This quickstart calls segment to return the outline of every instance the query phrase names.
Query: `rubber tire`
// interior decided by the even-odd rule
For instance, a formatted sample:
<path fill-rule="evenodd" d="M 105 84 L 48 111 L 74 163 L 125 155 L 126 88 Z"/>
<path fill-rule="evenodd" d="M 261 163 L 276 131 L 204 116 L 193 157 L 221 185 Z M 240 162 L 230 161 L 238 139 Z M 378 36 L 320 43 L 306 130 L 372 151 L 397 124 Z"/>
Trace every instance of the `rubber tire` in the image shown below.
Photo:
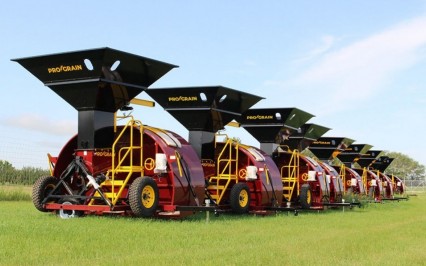
<path fill-rule="evenodd" d="M 305 209 L 309 209 L 311 206 L 312 200 L 312 196 L 311 189 L 309 184 L 303 184 L 301 188 L 300 197 L 300 203 L 302 208 Z"/>
<path fill-rule="evenodd" d="M 42 212 L 47 212 L 48 210 L 44 208 L 43 201 L 56 185 L 57 184 L 57 180 L 55 177 L 51 176 L 45 176 L 38 179 L 37 179 L 33 186 L 32 191 L 32 201 L 37 210 L 41 211 Z"/>
<path fill-rule="evenodd" d="M 336 203 L 342 203 L 342 198 L 343 200 L 342 193 L 341 195 L 340 193 L 336 195 L 335 200 Z"/>
<path fill-rule="evenodd" d="M 237 214 L 243 214 L 248 212 L 249 211 L 250 203 L 250 191 L 249 186 L 245 183 L 237 183 L 232 187 L 230 195 L 230 205 L 233 212 Z M 240 196 L 242 191 L 246 191 L 247 195 L 247 201 L 245 205 L 241 205 L 240 200 Z"/>
<path fill-rule="evenodd" d="M 375 193 L 374 194 L 375 190 L 375 187 L 370 187 L 368 193 L 368 198 L 370 199 L 374 199 Z"/>
<path fill-rule="evenodd" d="M 129 201 L 130 207 L 135 216 L 148 218 L 154 216 L 158 206 L 159 200 L 159 192 L 158 187 L 155 181 L 150 177 L 139 177 L 134 180 L 129 189 Z M 153 204 L 149 207 L 144 206 L 143 202 L 144 196 L 148 196 L 147 194 L 141 195 L 145 188 L 153 190 L 153 195 L 150 195 L 154 200 Z"/>

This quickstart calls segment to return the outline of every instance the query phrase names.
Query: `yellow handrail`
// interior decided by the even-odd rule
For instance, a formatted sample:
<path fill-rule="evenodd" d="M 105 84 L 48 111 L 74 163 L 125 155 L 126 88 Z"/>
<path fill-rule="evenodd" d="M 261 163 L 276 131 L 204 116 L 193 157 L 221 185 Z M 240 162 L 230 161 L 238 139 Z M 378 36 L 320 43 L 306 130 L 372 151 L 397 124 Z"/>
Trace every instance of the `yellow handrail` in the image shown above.
<path fill-rule="evenodd" d="M 143 124 L 139 120 L 135 120 L 132 115 L 127 117 L 131 117 L 119 134 L 116 138 L 112 146 L 112 164 L 111 171 L 108 172 L 111 174 L 111 188 L 112 192 L 111 194 L 112 204 L 115 205 L 120 197 L 122 193 L 134 171 L 133 150 L 140 150 L 140 159 L 138 169 L 143 177 L 144 173 L 143 162 Z M 130 129 L 130 139 L 129 141 L 130 145 L 126 147 L 121 147 L 118 153 L 118 162 L 116 166 L 116 149 L 119 142 L 125 133 L 125 132 Z M 116 175 L 120 172 L 127 172 L 127 175 L 120 187 L 119 191 L 115 195 L 115 186 L 114 182 L 116 178 Z M 140 134 L 140 146 L 134 146 L 134 136 L 133 129 L 137 128 Z M 123 164 L 127 158 L 129 161 L 129 165 L 125 166 Z M 126 167 L 126 170 L 120 171 L 121 167 Z M 124 153 L 122 156 L 122 151 Z"/>
<path fill-rule="evenodd" d="M 216 169 L 217 176 L 214 176 L 209 179 L 209 182 L 212 182 L 215 178 L 216 182 L 216 195 L 218 195 L 216 202 L 219 205 L 232 179 L 237 183 L 238 181 L 237 175 L 238 171 L 238 164 L 237 166 L 238 158 L 238 142 L 227 138 L 225 145 L 220 153 L 218 157 L 217 164 L 217 171 Z M 219 185 L 220 180 L 226 180 L 225 186 L 221 187 Z M 233 149 L 237 151 L 235 155 L 235 159 L 232 159 Z M 226 164 L 221 170 L 221 162 Z M 228 158 L 222 159 L 226 154 L 227 151 Z M 235 173 L 233 173 L 233 168 L 235 168 Z M 234 162 L 236 164 L 232 167 Z"/>
<path fill-rule="evenodd" d="M 296 186 L 297 186 L 296 192 L 298 196 L 299 194 L 300 186 L 300 182 L 298 182 L 299 173 L 300 155 L 297 150 L 293 150 L 291 157 L 288 164 L 281 167 L 280 172 L 281 177 L 283 185 L 287 183 L 290 188 L 288 193 L 287 194 L 287 200 L 290 201 L 293 196 L 294 191 Z"/>
<path fill-rule="evenodd" d="M 342 165 L 341 166 L 339 174 L 342 179 L 344 191 L 343 190 L 343 195 L 347 194 L 346 193 L 347 184 L 346 183 L 346 175 L 345 166 L 344 164 Z"/>

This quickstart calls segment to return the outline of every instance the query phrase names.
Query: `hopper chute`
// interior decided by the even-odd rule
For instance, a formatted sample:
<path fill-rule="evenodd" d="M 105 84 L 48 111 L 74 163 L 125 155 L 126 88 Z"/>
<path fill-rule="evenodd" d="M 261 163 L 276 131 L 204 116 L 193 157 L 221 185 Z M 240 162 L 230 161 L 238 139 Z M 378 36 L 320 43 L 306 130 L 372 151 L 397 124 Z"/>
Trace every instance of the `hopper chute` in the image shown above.
<path fill-rule="evenodd" d="M 383 173 L 390 165 L 394 160 L 396 158 L 391 158 L 387 156 L 381 156 L 378 158 L 372 163 L 371 168 L 379 171 Z"/>
<path fill-rule="evenodd" d="M 331 129 L 326 127 L 325 127 L 315 124 L 308 123 L 303 125 L 288 138 L 284 143 L 286 145 L 292 150 L 298 149 L 296 150 L 302 151 L 308 147 L 315 141 Z"/>
<path fill-rule="evenodd" d="M 109 48 L 94 49 L 45 55 L 25 58 L 12 59 L 20 64 L 72 106 L 79 112 L 78 121 L 78 148 L 83 149 L 103 148 L 111 146 L 113 133 L 110 129 L 95 136 L 97 130 L 114 125 L 114 112 L 127 105 L 136 96 L 176 66 L 174 65 Z"/>
<path fill-rule="evenodd" d="M 354 140 L 348 138 L 340 137 L 322 137 L 311 143 L 309 149 L 319 160 L 323 161 L 327 161 L 332 159 L 336 157 L 340 153 L 350 146 L 354 141 Z"/>
<path fill-rule="evenodd" d="M 150 89 L 145 92 L 150 96 L 177 120 L 189 131 L 189 141 L 202 159 L 208 159 L 213 157 L 214 149 L 214 137 L 216 132 L 223 129 L 230 122 L 238 117 L 248 109 L 263 98 L 258 96 L 221 86 L 208 86 L 204 87 L 192 87 L 162 88 Z"/>
<path fill-rule="evenodd" d="M 279 144 L 284 144 L 288 141 L 290 136 L 295 132 L 304 124 L 313 117 L 313 115 L 296 108 L 268 108 L 264 109 L 249 109 L 240 117 L 236 119 L 240 124 L 240 126 L 246 129 L 254 138 L 260 142 L 260 147 L 265 153 L 272 154 Z"/>
<path fill-rule="evenodd" d="M 370 150 L 360 158 L 357 161 L 358 164 L 363 168 L 369 168 L 374 162 L 381 153 L 383 151 L 379 150 Z"/>
<path fill-rule="evenodd" d="M 350 167 L 356 162 L 372 148 L 372 145 L 364 144 L 352 144 L 347 148 L 343 151 L 337 155 L 337 157 L 345 166 Z"/>

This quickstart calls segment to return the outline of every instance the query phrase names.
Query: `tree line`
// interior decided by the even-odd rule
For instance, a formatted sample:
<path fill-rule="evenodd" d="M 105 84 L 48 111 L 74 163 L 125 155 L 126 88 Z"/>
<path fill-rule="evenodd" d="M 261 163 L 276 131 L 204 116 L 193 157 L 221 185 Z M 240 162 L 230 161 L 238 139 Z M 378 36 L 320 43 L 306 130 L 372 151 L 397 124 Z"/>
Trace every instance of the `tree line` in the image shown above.
<path fill-rule="evenodd" d="M 24 167 L 21 169 L 17 169 L 10 163 L 8 161 L 0 160 L 0 185 L 33 185 L 38 178 L 42 176 L 46 176 L 50 175 L 49 169 L 44 169 L 32 167 Z"/>

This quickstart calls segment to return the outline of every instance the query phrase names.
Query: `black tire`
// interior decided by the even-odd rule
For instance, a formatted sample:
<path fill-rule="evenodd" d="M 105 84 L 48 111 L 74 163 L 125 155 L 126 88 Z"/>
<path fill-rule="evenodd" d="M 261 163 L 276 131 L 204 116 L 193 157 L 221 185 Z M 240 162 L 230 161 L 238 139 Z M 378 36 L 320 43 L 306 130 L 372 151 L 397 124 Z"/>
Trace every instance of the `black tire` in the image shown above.
<path fill-rule="evenodd" d="M 368 193 L 368 194 L 369 199 L 374 199 L 375 193 L 374 194 L 375 190 L 375 187 L 370 187 Z"/>
<path fill-rule="evenodd" d="M 155 213 L 157 209 L 159 200 L 159 194 L 158 187 L 155 181 L 150 177 L 139 177 L 134 180 L 129 189 L 129 201 L 130 207 L 134 215 L 141 217 L 152 217 Z"/>
<path fill-rule="evenodd" d="M 32 199 L 33 203 L 37 210 L 42 211 L 40 212 L 45 212 L 49 211 L 44 208 L 44 204 L 42 204 L 43 201 L 55 187 L 57 183 L 57 179 L 55 177 L 51 176 L 44 176 L 46 177 L 41 177 L 37 179 L 33 186 L 32 193 Z"/>
<path fill-rule="evenodd" d="M 245 183 L 237 183 L 232 187 L 230 195 L 230 202 L 231 208 L 234 213 L 241 214 L 246 213 L 249 211 L 250 203 L 250 190 L 247 184 Z"/>
<path fill-rule="evenodd" d="M 309 184 L 303 184 L 301 188 L 300 197 L 300 203 L 302 208 L 305 209 L 309 209 L 311 206 L 312 200 L 312 196 L 311 189 Z"/>
<path fill-rule="evenodd" d="M 342 198 L 343 200 L 342 193 L 341 195 L 340 193 L 336 195 L 335 200 L 336 203 L 342 203 Z"/>

